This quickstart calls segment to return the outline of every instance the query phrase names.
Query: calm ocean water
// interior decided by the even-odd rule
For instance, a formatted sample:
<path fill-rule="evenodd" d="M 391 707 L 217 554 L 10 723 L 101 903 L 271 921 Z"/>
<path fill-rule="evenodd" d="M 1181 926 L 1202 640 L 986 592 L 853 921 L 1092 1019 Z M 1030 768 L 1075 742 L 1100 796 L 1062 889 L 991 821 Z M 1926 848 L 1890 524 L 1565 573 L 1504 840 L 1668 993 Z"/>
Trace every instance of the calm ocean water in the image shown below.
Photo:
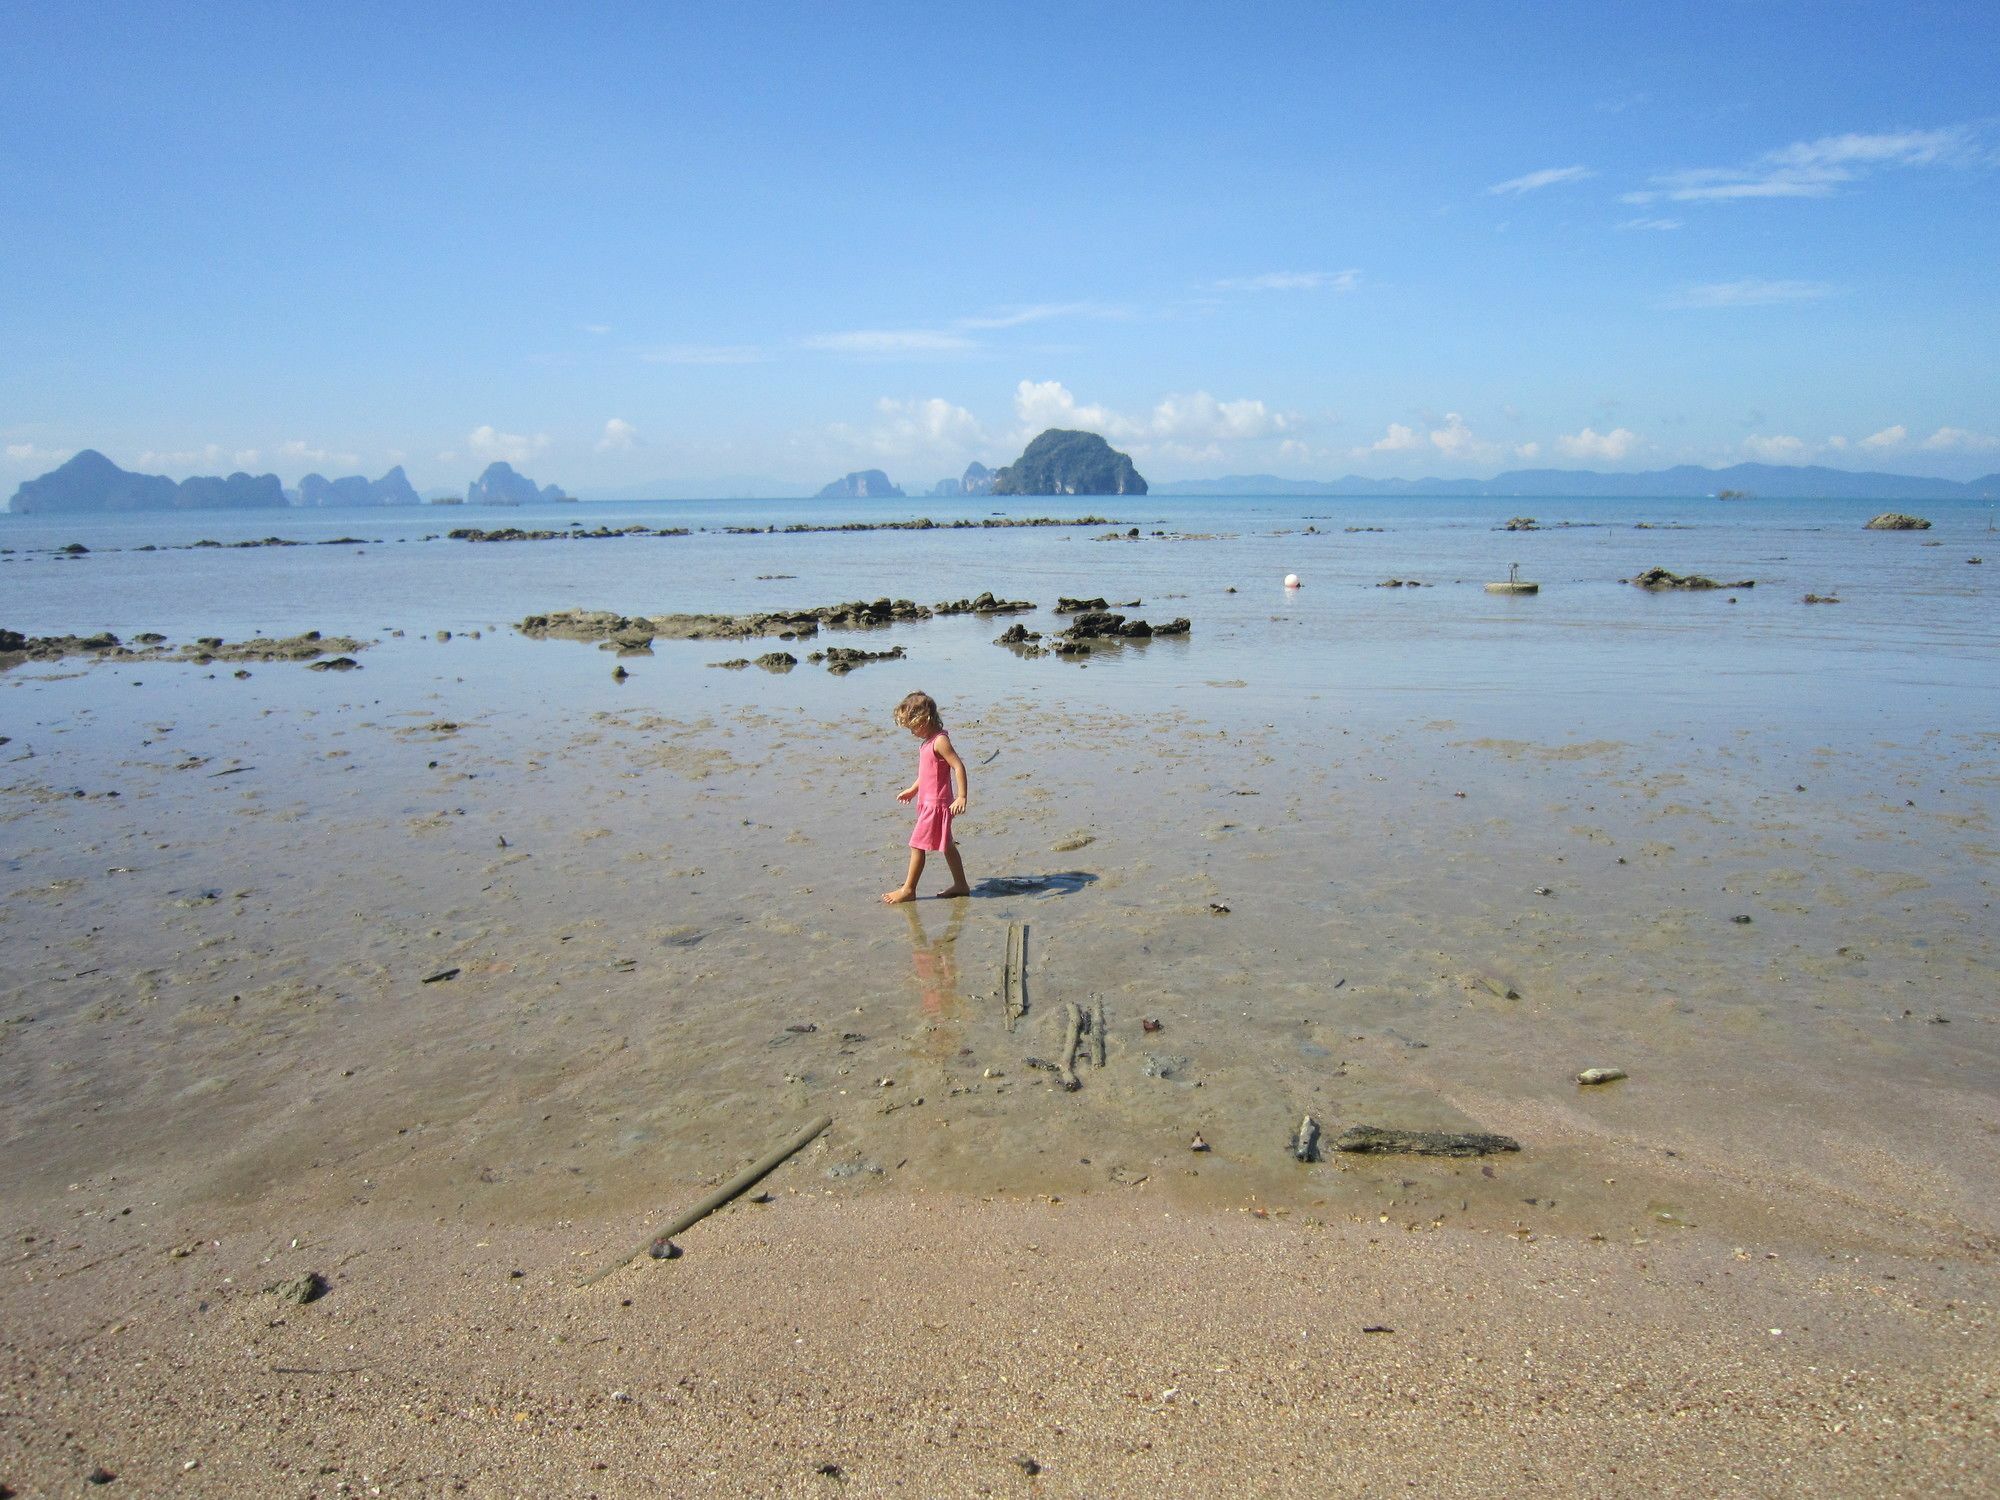
<path fill-rule="evenodd" d="M 510 509 L 444 508 L 1 518 L 0 624 L 34 633 L 161 630 L 174 638 L 319 630 L 366 635 L 498 629 L 508 644 L 479 661 L 503 700 L 573 663 L 597 673 L 604 659 L 587 646 L 519 641 L 507 628 L 527 613 L 576 606 L 644 613 L 773 609 L 889 595 L 931 602 L 986 591 L 1051 605 L 1058 594 L 1143 598 L 1145 618 L 1191 617 L 1194 637 L 1130 648 L 1084 669 L 1053 660 L 1025 661 L 988 644 L 1004 622 L 942 618 L 881 634 L 909 651 L 909 668 L 871 669 L 842 680 L 807 671 L 757 685 L 700 668 L 725 652 L 710 644 L 660 644 L 650 671 L 668 671 L 683 702 L 744 695 L 820 708 L 881 697 L 910 676 L 958 696 L 1021 691 L 1126 708 L 1204 700 L 1263 715 L 1303 696 L 1335 700 L 1336 711 L 1469 715 L 1493 726 L 1615 732 L 1666 724 L 1792 724 L 1859 733 L 1888 724 L 1981 731 L 2000 728 L 2000 537 L 1986 502 L 1925 503 L 1928 533 L 1864 531 L 1883 503 L 1782 501 L 1181 499 L 1098 497 L 995 502 L 669 502 Z M 992 515 L 1099 516 L 1145 533 L 1139 541 L 1101 540 L 1106 527 L 732 536 L 723 527 Z M 691 527 L 689 537 L 478 545 L 444 539 L 453 527 L 634 525 Z M 1652 565 L 1757 585 L 1727 592 L 1648 594 L 1618 581 Z M 352 546 L 137 551 L 276 535 L 305 542 L 360 537 Z M 1515 564 L 1543 590 L 1533 599 L 1490 596 L 1481 586 Z M 1544 529 L 1516 534 L 1498 528 L 1514 515 L 1535 517 Z M 399 642 L 384 641 L 369 665 L 394 670 Z M 91 549 L 74 561 L 52 553 L 72 541 Z M 1806 593 L 1838 595 L 1839 605 L 1804 605 Z M 1379 589 L 1392 576 L 1432 587 Z"/>

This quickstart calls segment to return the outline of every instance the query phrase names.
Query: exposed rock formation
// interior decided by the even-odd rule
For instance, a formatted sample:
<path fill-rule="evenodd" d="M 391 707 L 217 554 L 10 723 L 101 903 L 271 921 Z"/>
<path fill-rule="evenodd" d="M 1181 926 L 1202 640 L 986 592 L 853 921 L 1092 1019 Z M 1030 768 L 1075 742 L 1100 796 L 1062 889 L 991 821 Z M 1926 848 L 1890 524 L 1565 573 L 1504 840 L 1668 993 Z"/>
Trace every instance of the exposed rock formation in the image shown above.
<path fill-rule="evenodd" d="M 398 464 L 378 480 L 370 481 L 360 474 L 329 480 L 316 473 L 306 475 L 300 480 L 297 490 L 297 504 L 307 507 L 413 505 L 420 504 L 420 498 L 409 482 L 403 468 Z"/>
<path fill-rule="evenodd" d="M 1098 434 L 1050 428 L 1031 441 L 1021 458 L 993 476 L 991 493 L 998 495 L 1146 495 L 1147 483 L 1136 471 L 1129 456 L 1114 449 Z"/>
<path fill-rule="evenodd" d="M 1700 575 L 1676 575 L 1662 567 L 1654 567 L 1626 580 L 1636 586 L 1655 591 L 1673 589 L 1689 590 L 1746 589 L 1756 587 L 1754 579 L 1746 579 L 1725 583 Z"/>
<path fill-rule="evenodd" d="M 1865 524 L 1865 529 L 1888 530 L 1929 530 L 1932 524 L 1929 520 L 1902 513 L 1885 513 L 1875 517 Z"/>
<path fill-rule="evenodd" d="M 11 509 L 17 513 L 89 513 L 181 509 L 282 507 L 287 503 L 276 475 L 252 476 L 241 472 L 222 478 L 211 476 L 192 477 L 177 485 L 168 477 L 127 472 L 95 450 L 83 450 L 53 471 L 23 483 L 12 498 Z"/>
<path fill-rule="evenodd" d="M 561 501 L 569 498 L 559 487 L 552 485 L 538 487 L 533 480 L 519 473 L 506 461 L 496 461 L 488 466 L 482 475 L 468 487 L 466 502 L 473 504 L 524 504 Z"/>
<path fill-rule="evenodd" d="M 892 483 L 884 471 L 877 469 L 852 472 L 824 486 L 814 498 L 823 499 L 860 498 L 904 498 L 904 491 Z"/>

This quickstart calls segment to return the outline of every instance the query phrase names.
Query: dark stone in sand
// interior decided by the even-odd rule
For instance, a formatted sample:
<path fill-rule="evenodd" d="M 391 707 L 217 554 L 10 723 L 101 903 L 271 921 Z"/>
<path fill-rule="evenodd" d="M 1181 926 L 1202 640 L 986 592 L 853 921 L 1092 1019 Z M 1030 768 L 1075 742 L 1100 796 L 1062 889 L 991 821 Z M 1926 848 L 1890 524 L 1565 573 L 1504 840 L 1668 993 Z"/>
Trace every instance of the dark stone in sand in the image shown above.
<path fill-rule="evenodd" d="M 1510 1137 L 1482 1132 L 1440 1132 L 1414 1131 L 1368 1126 L 1356 1126 L 1345 1131 L 1335 1143 L 1338 1150 L 1351 1153 L 1406 1154 L 1463 1158 L 1521 1150 L 1520 1144 Z"/>
<path fill-rule="evenodd" d="M 299 1305 L 311 1303 L 327 1293 L 330 1285 L 323 1276 L 316 1272 L 308 1272 L 301 1276 L 273 1284 L 266 1291 L 282 1300 Z"/>

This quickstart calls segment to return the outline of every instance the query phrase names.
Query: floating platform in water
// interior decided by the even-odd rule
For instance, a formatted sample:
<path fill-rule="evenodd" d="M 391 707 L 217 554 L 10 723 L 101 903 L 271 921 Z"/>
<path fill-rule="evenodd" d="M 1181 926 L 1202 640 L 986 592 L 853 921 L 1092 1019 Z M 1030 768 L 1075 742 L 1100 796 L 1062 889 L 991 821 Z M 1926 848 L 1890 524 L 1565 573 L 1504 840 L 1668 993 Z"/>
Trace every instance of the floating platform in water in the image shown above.
<path fill-rule="evenodd" d="M 1489 582 L 1484 586 L 1488 593 L 1514 595 L 1533 595 L 1539 592 L 1539 583 L 1520 580 L 1518 576 L 1519 564 L 1510 564 L 1508 580 Z"/>

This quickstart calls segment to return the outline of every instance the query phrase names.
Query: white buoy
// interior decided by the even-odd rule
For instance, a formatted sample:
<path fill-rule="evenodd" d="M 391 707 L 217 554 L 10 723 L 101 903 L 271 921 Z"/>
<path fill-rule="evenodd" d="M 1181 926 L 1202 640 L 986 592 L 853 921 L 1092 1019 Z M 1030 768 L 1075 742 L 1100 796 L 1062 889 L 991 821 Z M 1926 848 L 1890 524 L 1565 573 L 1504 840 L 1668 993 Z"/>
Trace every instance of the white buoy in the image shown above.
<path fill-rule="evenodd" d="M 1296 589 L 1301 586 L 1301 582 L 1297 574 L 1287 574 L 1284 580 L 1284 587 L 1288 589 Z"/>

